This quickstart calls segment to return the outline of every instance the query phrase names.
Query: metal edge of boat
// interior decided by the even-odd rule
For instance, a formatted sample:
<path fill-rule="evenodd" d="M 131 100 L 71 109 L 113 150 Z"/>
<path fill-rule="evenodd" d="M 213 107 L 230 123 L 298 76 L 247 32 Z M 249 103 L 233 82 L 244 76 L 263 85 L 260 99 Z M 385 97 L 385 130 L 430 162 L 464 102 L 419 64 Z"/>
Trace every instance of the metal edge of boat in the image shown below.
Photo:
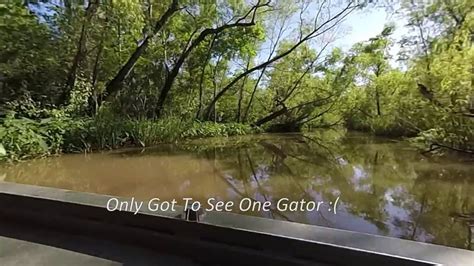
<path fill-rule="evenodd" d="M 450 265 L 474 265 L 474 252 L 465 250 L 412 241 L 317 226 L 260 218 L 224 212 L 207 212 L 197 223 L 181 219 L 182 207 L 175 212 L 151 212 L 144 205 L 136 215 L 129 211 L 107 211 L 106 206 L 107 200 L 117 197 L 80 192 L 4 182 L 0 182 L 0 219 L 72 233 L 119 242 L 190 258 L 201 263 L 223 263 L 227 265 L 248 264 L 281 265 Z"/>

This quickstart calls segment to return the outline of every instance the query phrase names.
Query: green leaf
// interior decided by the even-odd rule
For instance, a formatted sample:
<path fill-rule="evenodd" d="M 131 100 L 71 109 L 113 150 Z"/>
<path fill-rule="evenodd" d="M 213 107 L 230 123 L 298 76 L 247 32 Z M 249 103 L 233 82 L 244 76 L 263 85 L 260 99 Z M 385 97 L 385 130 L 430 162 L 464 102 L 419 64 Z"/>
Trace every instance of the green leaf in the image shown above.
<path fill-rule="evenodd" d="M 3 157 L 7 155 L 6 149 L 4 148 L 3 144 L 0 143 L 0 157 Z"/>
<path fill-rule="evenodd" d="M 46 142 L 42 139 L 40 139 L 42 138 L 38 139 L 38 143 L 43 152 L 47 152 L 48 150 L 48 146 Z"/>

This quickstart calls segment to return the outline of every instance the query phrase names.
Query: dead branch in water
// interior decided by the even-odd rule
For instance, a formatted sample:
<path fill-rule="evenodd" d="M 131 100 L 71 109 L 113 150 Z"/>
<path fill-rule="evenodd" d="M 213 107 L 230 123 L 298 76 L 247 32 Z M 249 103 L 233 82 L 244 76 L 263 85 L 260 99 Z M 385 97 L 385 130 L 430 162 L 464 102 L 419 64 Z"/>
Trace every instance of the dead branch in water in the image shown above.
<path fill-rule="evenodd" d="M 474 151 L 472 150 L 466 150 L 453 147 L 436 143 L 433 143 L 429 146 L 431 147 L 427 150 L 422 152 L 423 155 L 429 153 L 443 148 L 454 151 L 467 154 L 474 155 Z"/>

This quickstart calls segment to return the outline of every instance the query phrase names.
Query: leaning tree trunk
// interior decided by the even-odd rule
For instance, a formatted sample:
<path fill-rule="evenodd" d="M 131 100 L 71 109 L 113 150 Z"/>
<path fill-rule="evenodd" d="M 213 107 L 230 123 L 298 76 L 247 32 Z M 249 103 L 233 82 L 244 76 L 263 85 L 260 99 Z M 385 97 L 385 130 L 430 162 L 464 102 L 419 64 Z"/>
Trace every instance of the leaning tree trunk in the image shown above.
<path fill-rule="evenodd" d="M 200 45 L 200 43 L 204 41 L 207 36 L 212 35 L 216 35 L 225 30 L 230 28 L 241 27 L 248 27 L 256 25 L 253 20 L 250 22 L 242 22 L 238 21 L 234 23 L 228 24 L 215 28 L 207 28 L 202 31 L 196 39 L 187 43 L 190 43 L 183 51 L 173 68 L 167 76 L 159 96 L 155 113 L 156 117 L 159 118 L 162 112 L 164 104 L 176 78 L 181 68 L 185 61 L 193 50 Z"/>
<path fill-rule="evenodd" d="M 107 94 L 107 99 L 111 99 L 112 96 L 120 90 L 125 80 L 131 72 L 136 64 L 138 60 L 146 50 L 151 40 L 163 27 L 175 12 L 179 11 L 178 0 L 173 0 L 173 1 L 165 12 L 161 17 L 156 23 L 153 31 L 151 35 L 146 35 L 126 62 L 112 80 L 108 82 L 105 91 Z"/>
<path fill-rule="evenodd" d="M 253 124 L 253 126 L 257 126 L 257 127 L 262 125 L 284 114 L 288 112 L 288 109 L 285 107 L 283 107 L 283 108 L 272 113 L 264 117 Z"/>
<path fill-rule="evenodd" d="M 251 95 L 241 122 L 246 123 L 255 95 L 261 80 L 266 70 L 266 66 L 265 68 L 264 66 L 260 73 L 255 84 L 254 85 Z M 272 47 L 268 56 L 267 60 L 270 60 L 274 54 L 279 44 L 281 38 L 283 34 L 285 23 L 282 23 L 281 27 L 279 29 L 277 37 Z M 248 66 L 247 69 L 245 70 L 248 70 Z"/>
<path fill-rule="evenodd" d="M 237 109 L 236 116 L 236 120 L 239 124 L 241 121 L 241 113 L 243 97 L 243 93 L 247 79 L 247 76 L 243 81 L 239 91 L 239 96 Z M 248 71 L 251 59 L 250 57 L 249 57 L 246 67 L 246 71 L 247 69 Z"/>
<path fill-rule="evenodd" d="M 92 75 L 92 93 L 89 99 L 89 103 L 91 110 L 91 115 L 96 115 L 98 110 L 98 106 L 99 100 L 98 101 L 99 94 L 97 89 L 97 85 L 99 69 L 99 62 L 102 55 L 103 47 L 104 49 L 104 44 L 103 42 L 104 36 L 102 36 L 96 56 L 94 63 L 94 65 Z"/>
<path fill-rule="evenodd" d="M 96 12 L 98 8 L 99 4 L 99 0 L 90 0 L 85 12 L 85 20 L 81 27 L 81 33 L 79 38 L 77 51 L 74 57 L 72 65 L 69 71 L 64 89 L 60 97 L 59 104 L 67 104 L 68 99 L 71 91 L 74 87 L 77 75 L 77 71 L 80 66 L 84 60 L 86 56 L 87 50 L 86 46 L 87 44 L 87 31 L 92 19 Z"/>
<path fill-rule="evenodd" d="M 206 119 L 210 119 L 212 108 L 221 97 L 236 84 L 239 80 L 252 73 L 258 70 L 262 69 L 283 58 L 294 52 L 294 51 L 304 43 L 319 36 L 333 28 L 345 17 L 356 8 L 350 2 L 345 8 L 332 17 L 327 20 L 323 23 L 310 32 L 302 38 L 296 43 L 288 49 L 280 54 L 244 72 L 236 77 L 216 94 L 207 107 L 204 116 Z M 329 24 L 334 21 L 336 22 L 324 29 L 323 28 Z"/>
<path fill-rule="evenodd" d="M 215 34 L 211 41 L 209 46 L 204 64 L 202 68 L 199 85 L 199 103 L 198 110 L 196 114 L 196 119 L 199 119 L 201 115 L 203 105 L 204 89 L 203 85 L 204 81 L 206 66 L 207 66 L 211 56 L 213 47 L 215 42 L 217 38 L 217 34 L 216 36 Z"/>

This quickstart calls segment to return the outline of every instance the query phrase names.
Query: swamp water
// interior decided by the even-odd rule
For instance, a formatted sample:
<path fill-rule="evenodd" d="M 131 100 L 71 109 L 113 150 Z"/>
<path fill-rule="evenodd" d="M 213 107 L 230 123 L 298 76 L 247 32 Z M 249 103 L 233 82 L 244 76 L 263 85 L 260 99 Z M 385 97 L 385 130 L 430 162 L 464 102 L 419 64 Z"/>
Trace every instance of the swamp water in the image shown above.
<path fill-rule="evenodd" d="M 468 249 L 473 249 L 471 242 L 473 238 L 466 215 L 474 213 L 474 163 L 467 158 L 423 156 L 406 142 L 374 137 L 354 132 L 325 131 L 311 134 L 264 134 L 238 137 L 199 139 L 172 145 L 168 144 L 145 149 L 128 149 L 89 154 L 77 154 L 33 160 L 10 165 L 0 165 L 0 179 L 5 181 L 74 190 L 147 200 L 154 198 L 165 200 L 177 199 L 180 205 L 181 199 L 190 197 L 205 203 L 210 198 L 238 203 L 243 198 L 272 203 L 269 211 L 240 211 L 238 207 L 233 210 L 244 214 L 401 238 Z M 305 201 L 324 202 L 319 211 L 283 210 L 275 206 L 283 197 L 291 201 Z M 337 213 L 331 206 L 338 196 Z"/>

